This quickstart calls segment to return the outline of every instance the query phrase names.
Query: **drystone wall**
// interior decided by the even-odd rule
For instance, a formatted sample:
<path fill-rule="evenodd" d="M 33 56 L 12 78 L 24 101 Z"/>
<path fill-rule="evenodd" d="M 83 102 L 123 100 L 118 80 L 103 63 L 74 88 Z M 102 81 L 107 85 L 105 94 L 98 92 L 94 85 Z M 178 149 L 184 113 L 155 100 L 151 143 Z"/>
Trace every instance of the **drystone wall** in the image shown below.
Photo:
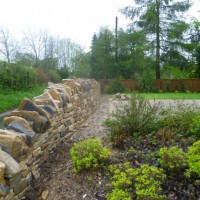
<path fill-rule="evenodd" d="M 40 167 L 43 162 L 48 159 L 50 151 L 62 140 L 72 135 L 74 130 L 76 130 L 95 109 L 98 106 L 100 97 L 100 85 L 95 80 L 83 79 L 64 79 L 61 84 L 57 84 L 49 83 L 48 87 L 42 95 L 36 97 L 31 100 L 24 98 L 17 110 L 12 112 L 10 116 L 4 118 L 5 129 L 0 129 L 0 200 L 15 200 L 22 199 L 25 192 L 30 186 L 31 181 L 35 178 L 40 177 L 41 170 Z"/>

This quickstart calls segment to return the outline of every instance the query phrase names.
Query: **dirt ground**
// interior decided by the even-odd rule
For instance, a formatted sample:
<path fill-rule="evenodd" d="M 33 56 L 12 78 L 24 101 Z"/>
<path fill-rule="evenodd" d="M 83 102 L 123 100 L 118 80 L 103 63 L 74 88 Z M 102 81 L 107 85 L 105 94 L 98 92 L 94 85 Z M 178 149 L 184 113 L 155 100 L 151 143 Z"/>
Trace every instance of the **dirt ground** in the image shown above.
<path fill-rule="evenodd" d="M 72 165 L 70 155 L 70 149 L 75 142 L 91 137 L 101 138 L 103 143 L 106 147 L 110 147 L 109 141 L 107 135 L 109 135 L 109 131 L 107 127 L 103 125 L 103 121 L 110 116 L 113 111 L 119 106 L 119 101 L 110 101 L 107 96 L 102 96 L 100 105 L 98 109 L 92 114 L 80 128 L 74 132 L 70 139 L 61 142 L 50 154 L 49 159 L 42 165 L 41 176 L 39 179 L 34 179 L 31 186 L 30 190 L 26 194 L 24 200 L 40 200 L 44 199 L 49 200 L 106 200 L 105 195 L 107 192 L 107 186 L 108 181 L 101 171 L 87 171 L 79 173 L 76 175 L 72 173 Z M 161 102 L 164 107 L 170 107 L 176 103 L 172 100 L 165 100 Z M 193 105 L 194 104 L 200 105 L 200 101 L 185 100 L 179 103 L 181 103 Z M 114 157 L 120 157 L 120 154 L 116 153 Z M 172 200 L 177 199 L 173 197 Z"/>
<path fill-rule="evenodd" d="M 49 160 L 46 161 L 42 166 L 41 177 L 38 179 L 33 181 L 31 188 L 26 194 L 24 199 L 29 200 L 38 200 L 42 199 L 51 200 L 82 200 L 80 199 L 89 200 L 103 200 L 105 191 L 104 185 L 107 180 L 102 176 L 101 172 L 85 172 L 81 174 L 76 175 L 71 172 L 72 166 L 70 155 L 69 151 L 72 146 L 74 142 L 87 138 L 92 137 L 97 137 L 103 139 L 108 132 L 107 128 L 101 123 L 107 118 L 109 114 L 108 104 L 108 100 L 105 96 L 101 98 L 101 102 L 99 107 L 94 114 L 92 114 L 82 126 L 78 130 L 74 132 L 73 136 L 69 139 L 60 143 L 50 154 Z"/>

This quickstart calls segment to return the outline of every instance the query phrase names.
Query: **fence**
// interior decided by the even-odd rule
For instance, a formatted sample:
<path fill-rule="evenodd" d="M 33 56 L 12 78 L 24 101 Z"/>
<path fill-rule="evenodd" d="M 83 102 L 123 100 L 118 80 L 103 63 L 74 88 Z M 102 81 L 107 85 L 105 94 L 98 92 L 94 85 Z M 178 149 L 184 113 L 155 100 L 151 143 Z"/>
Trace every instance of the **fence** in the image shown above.
<path fill-rule="evenodd" d="M 153 87 L 156 91 L 171 92 L 179 91 L 180 92 L 188 92 L 186 91 L 195 92 L 199 92 L 200 90 L 200 79 L 196 79 L 198 78 L 194 79 L 155 79 L 153 82 Z M 120 80 L 120 82 L 124 88 L 128 89 L 132 91 L 139 91 L 140 89 L 139 84 L 137 80 L 129 79 L 125 79 L 127 80 Z M 101 87 L 101 91 L 103 92 L 107 84 L 108 85 L 114 80 L 110 79 L 105 79 L 103 80 L 99 80 Z"/>

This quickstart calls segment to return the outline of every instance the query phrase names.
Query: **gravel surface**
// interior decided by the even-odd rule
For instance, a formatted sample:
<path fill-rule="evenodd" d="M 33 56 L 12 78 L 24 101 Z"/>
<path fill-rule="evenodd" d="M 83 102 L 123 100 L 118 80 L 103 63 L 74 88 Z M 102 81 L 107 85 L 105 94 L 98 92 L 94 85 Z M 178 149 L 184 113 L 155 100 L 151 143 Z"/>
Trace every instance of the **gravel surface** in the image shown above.
<path fill-rule="evenodd" d="M 102 125 L 103 120 L 108 117 L 108 101 L 106 97 L 102 97 L 100 105 L 96 112 L 90 116 L 82 126 L 78 130 L 74 132 L 73 136 L 66 141 L 62 141 L 50 154 L 49 160 L 46 161 L 42 166 L 41 177 L 37 179 L 34 179 L 30 190 L 26 194 L 26 200 L 38 200 L 42 199 L 51 200 L 81 200 L 106 199 L 102 195 L 105 189 L 104 186 L 107 180 L 102 176 L 101 172 L 85 172 L 81 174 L 76 175 L 71 172 L 72 166 L 69 151 L 73 144 L 75 142 L 91 137 L 95 137 L 102 138 L 106 135 L 108 131 L 106 127 Z M 90 176 L 95 177 L 96 180 L 91 180 Z"/>

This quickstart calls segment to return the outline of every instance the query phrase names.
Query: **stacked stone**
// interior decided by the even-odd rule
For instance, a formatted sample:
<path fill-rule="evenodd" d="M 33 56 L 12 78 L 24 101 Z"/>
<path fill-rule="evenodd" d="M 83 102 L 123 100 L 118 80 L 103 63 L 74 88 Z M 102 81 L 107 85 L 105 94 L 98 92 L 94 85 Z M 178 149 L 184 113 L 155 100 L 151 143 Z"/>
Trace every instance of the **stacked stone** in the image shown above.
<path fill-rule="evenodd" d="M 71 136 L 74 130 L 84 123 L 85 119 L 95 110 L 96 106 L 98 106 L 100 97 L 100 85 L 95 80 L 83 79 L 64 79 L 62 83 L 59 84 L 49 83 L 47 88 L 42 95 L 36 97 L 31 100 L 24 98 L 16 111 L 13 111 L 9 117 L 4 118 L 5 129 L 0 131 L 0 196 L 2 200 L 15 199 L 21 199 L 26 191 L 29 187 L 32 179 L 40 177 L 40 167 L 43 162 L 48 159 L 50 151 L 62 140 Z"/>

